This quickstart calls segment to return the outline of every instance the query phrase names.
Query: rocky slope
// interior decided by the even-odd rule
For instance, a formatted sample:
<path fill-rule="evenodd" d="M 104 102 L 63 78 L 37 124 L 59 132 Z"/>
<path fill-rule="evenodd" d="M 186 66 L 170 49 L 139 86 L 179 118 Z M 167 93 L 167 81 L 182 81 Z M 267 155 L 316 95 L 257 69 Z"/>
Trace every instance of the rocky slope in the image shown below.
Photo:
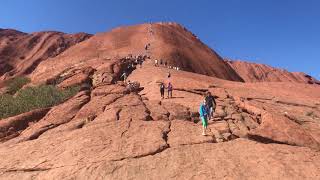
<path fill-rule="evenodd" d="M 175 23 L 157 23 L 153 24 L 145 24 L 116 28 L 109 32 L 97 34 L 88 40 L 73 47 L 56 58 L 52 58 L 48 61 L 41 63 L 31 77 L 35 81 L 45 81 L 59 74 L 64 69 L 78 63 L 85 63 L 96 58 L 99 62 L 102 58 L 107 63 L 110 59 L 124 57 L 131 55 L 136 56 L 140 55 L 149 57 L 153 59 L 163 60 L 163 63 L 167 62 L 167 66 L 177 66 L 184 70 L 217 77 L 224 79 L 238 81 L 243 81 L 234 70 L 226 63 L 222 59 L 219 55 L 205 45 L 190 32 L 181 26 Z M 149 44 L 146 50 L 145 46 Z"/>
<path fill-rule="evenodd" d="M 239 74 L 240 77 L 246 82 L 294 82 L 299 83 L 316 84 L 320 84 L 320 81 L 312 77 L 311 76 L 301 72 L 288 72 L 288 71 L 284 69 L 280 69 L 272 67 L 262 64 L 253 63 L 242 61 L 235 61 L 227 59 L 224 60 Z"/>
<path fill-rule="evenodd" d="M 61 53 L 65 50 L 74 45 L 89 38 L 91 35 L 83 33 L 73 34 L 67 34 L 59 32 L 49 31 L 51 32 L 38 32 L 29 34 L 10 29 L 0 29 L 0 79 L 4 80 L 13 77 L 17 76 L 30 74 L 37 66 L 40 62 L 49 58 L 54 57 Z"/>
<path fill-rule="evenodd" d="M 111 52 L 123 52 L 123 56 L 132 51 L 121 50 L 111 51 L 103 48 L 122 41 L 110 41 L 109 33 L 96 35 L 88 40 L 73 46 L 60 55 L 42 62 L 30 75 L 33 84 L 44 82 L 63 88 L 77 84 L 83 86 L 78 94 L 61 104 L 50 108 L 36 110 L 5 119 L 0 120 L 0 179 L 318 179 L 320 174 L 320 86 L 293 82 L 272 82 L 250 83 L 235 82 L 191 72 L 173 70 L 163 66 L 155 67 L 153 51 L 148 52 L 151 58 L 146 58 L 141 67 L 136 65 L 130 69 L 128 79 L 137 86 L 128 86 L 118 80 L 121 73 L 137 60 L 136 57 L 120 57 L 120 53 L 115 55 Z M 214 120 L 209 121 L 209 136 L 201 136 L 201 123 L 199 119 L 198 108 L 203 96 L 208 90 L 216 96 L 217 104 Z M 160 99 L 159 82 L 173 83 L 173 99 Z M 132 39 L 129 41 L 138 44 L 141 39 Z M 169 70 L 172 77 L 166 77 Z"/>
<path fill-rule="evenodd" d="M 171 70 L 172 77 L 167 79 L 168 68 L 153 66 L 152 60 L 146 60 L 141 68 L 134 69 L 129 78 L 131 82 L 139 82 L 143 89 L 133 92 L 121 83 L 111 80 L 115 75 L 105 66 L 119 66 L 112 64 L 94 64 L 101 68 L 96 70 L 94 66 L 86 67 L 76 65 L 64 73 L 66 79 L 59 81 L 58 85 L 68 82 L 77 82 L 82 75 L 91 78 L 92 88 L 84 90 L 61 105 L 5 119 L 0 121 L 1 133 L 0 155 L 2 159 L 0 163 L 0 179 L 72 179 L 76 178 L 101 179 L 178 179 L 206 178 L 215 179 L 227 178 L 246 179 L 315 179 L 319 177 L 320 157 L 320 105 L 319 86 L 289 83 L 237 83 L 188 72 Z M 217 98 L 217 107 L 214 121 L 209 122 L 209 136 L 201 136 L 201 126 L 197 112 L 204 91 L 211 91 Z M 172 99 L 160 99 L 158 82 L 173 82 L 174 90 Z M 116 62 L 124 63 L 135 59 L 120 59 Z M 95 69 L 92 75 L 85 75 L 91 68 Z M 152 74 L 149 78 L 145 78 L 146 74 Z M 295 86 L 296 92 L 290 90 Z"/>

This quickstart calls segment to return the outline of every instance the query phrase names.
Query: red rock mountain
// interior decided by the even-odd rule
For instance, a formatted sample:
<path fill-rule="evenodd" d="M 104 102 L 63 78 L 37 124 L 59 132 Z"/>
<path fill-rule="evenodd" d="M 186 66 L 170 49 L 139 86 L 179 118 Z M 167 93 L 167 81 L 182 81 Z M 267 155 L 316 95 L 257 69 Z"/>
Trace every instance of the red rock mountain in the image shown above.
<path fill-rule="evenodd" d="M 101 33 L 97 34 L 88 40 L 69 49 L 59 56 L 55 58 L 51 58 L 50 61 L 44 62 L 40 64 L 40 68 L 34 74 L 33 78 L 40 79 L 45 79 L 48 75 L 47 73 L 49 66 L 52 73 L 49 76 L 53 76 L 59 73 L 63 69 L 61 66 L 67 67 L 77 63 L 87 61 L 88 59 L 99 58 L 111 59 L 115 57 L 124 57 L 130 54 L 135 55 L 145 55 L 149 56 L 153 59 L 163 60 L 163 63 L 167 62 L 168 66 L 176 66 L 183 70 L 209 75 L 228 80 L 239 81 L 243 81 L 238 75 L 220 56 L 194 36 L 193 34 L 180 25 L 175 23 L 156 23 L 154 24 L 144 24 L 133 26 L 121 27 L 114 29 L 109 32 Z M 43 75 L 41 69 L 43 69 L 45 73 Z M 149 44 L 147 50 L 144 48 Z"/>
<path fill-rule="evenodd" d="M 49 58 L 54 57 L 70 47 L 84 40 L 88 39 L 91 35 L 83 33 L 73 34 L 67 34 L 59 32 L 49 31 L 51 32 L 38 32 L 29 34 L 10 29 L 0 29 L 0 75 L 1 79 L 7 79 L 11 77 L 22 75 L 30 74 L 37 66 L 40 62 Z"/>
<path fill-rule="evenodd" d="M 243 83 L 241 78 L 231 66 L 181 26 L 173 23 L 157 23 L 117 28 L 110 32 L 97 34 L 87 40 L 76 44 L 57 56 L 41 61 L 29 75 L 32 84 L 44 83 L 53 84 L 61 88 L 77 85 L 82 87 L 76 95 L 56 106 L 35 110 L 0 120 L 0 179 L 159 179 L 320 179 L 320 85 L 291 82 L 271 82 Z M 204 94 L 209 91 L 216 97 L 216 106 L 214 117 L 208 123 L 207 136 L 202 136 L 202 126 L 198 111 Z M 173 86 L 173 98 L 160 98 L 159 85 L 162 81 L 167 85 L 170 81 Z M 160 58 L 168 62 L 170 66 L 180 66 L 182 70 L 170 69 L 164 65 L 154 66 L 154 60 Z M 132 66 L 139 58 L 134 55 L 145 55 L 151 58 L 144 58 L 142 66 Z M 128 84 L 119 80 L 119 75 L 128 70 Z M 13 30 L 7 33 L 19 34 Z M 167 78 L 169 70 L 172 76 Z M 150 43 L 146 50 L 145 45 Z"/>
<path fill-rule="evenodd" d="M 224 60 L 239 74 L 239 76 L 246 82 L 294 82 L 299 83 L 316 84 L 320 84 L 320 81 L 312 77 L 311 76 L 301 72 L 290 72 L 286 71 L 288 70 L 275 68 L 267 65 L 247 62 L 243 61 L 235 61 L 227 59 Z"/>

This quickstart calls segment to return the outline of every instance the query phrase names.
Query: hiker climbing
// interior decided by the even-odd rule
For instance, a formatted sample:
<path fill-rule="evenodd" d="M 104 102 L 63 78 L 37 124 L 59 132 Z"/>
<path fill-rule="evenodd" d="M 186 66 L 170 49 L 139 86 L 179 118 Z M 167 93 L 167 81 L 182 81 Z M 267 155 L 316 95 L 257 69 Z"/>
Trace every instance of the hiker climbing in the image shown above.
<path fill-rule="evenodd" d="M 172 98 L 172 95 L 173 87 L 170 81 L 168 84 L 168 98 Z"/>
<path fill-rule="evenodd" d="M 125 72 L 119 77 L 122 78 L 123 78 L 123 82 L 126 83 L 127 75 L 127 73 Z"/>
<path fill-rule="evenodd" d="M 155 63 L 154 66 L 158 66 L 158 61 L 159 60 L 155 59 Z"/>
<path fill-rule="evenodd" d="M 148 50 L 151 44 L 149 43 L 145 45 L 145 50 Z"/>
<path fill-rule="evenodd" d="M 134 69 L 134 67 L 133 63 L 129 63 L 127 67 L 127 71 L 130 72 Z"/>
<path fill-rule="evenodd" d="M 171 76 L 171 74 L 169 70 L 167 77 L 170 78 Z"/>
<path fill-rule="evenodd" d="M 205 99 L 200 105 L 199 112 L 203 127 L 203 130 L 202 135 L 204 136 L 208 135 L 206 133 L 208 123 L 207 119 L 208 113 Z"/>
<path fill-rule="evenodd" d="M 208 111 L 208 120 L 214 119 L 213 118 L 213 114 L 215 110 L 216 106 L 216 103 L 214 98 L 209 91 L 206 94 L 205 98 L 206 104 Z"/>
<path fill-rule="evenodd" d="M 165 86 L 164 83 L 161 83 L 160 86 L 160 90 L 161 98 L 164 99 Z"/>
<path fill-rule="evenodd" d="M 138 63 L 141 69 L 142 66 L 143 58 L 140 54 L 138 57 L 137 56 L 135 61 L 138 66 Z"/>

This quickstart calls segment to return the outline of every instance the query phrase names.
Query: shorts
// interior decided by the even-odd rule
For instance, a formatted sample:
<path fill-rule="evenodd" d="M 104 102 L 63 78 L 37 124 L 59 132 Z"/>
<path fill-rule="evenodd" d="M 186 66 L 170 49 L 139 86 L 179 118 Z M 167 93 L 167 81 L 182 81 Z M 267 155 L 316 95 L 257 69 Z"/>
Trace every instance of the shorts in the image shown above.
<path fill-rule="evenodd" d="M 207 116 L 201 116 L 202 123 L 203 127 L 207 127 L 208 123 L 207 118 Z"/>

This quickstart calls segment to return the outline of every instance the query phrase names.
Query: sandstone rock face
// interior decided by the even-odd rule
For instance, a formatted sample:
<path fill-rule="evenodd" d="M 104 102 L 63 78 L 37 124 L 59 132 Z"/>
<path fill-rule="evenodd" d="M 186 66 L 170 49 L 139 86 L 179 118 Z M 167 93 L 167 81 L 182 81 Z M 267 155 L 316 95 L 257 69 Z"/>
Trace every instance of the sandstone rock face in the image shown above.
<path fill-rule="evenodd" d="M 300 91 L 294 96 L 290 94 L 291 84 L 262 84 L 257 85 L 231 82 L 183 71 L 172 71 L 171 81 L 175 88 L 172 99 L 160 99 L 158 81 L 166 82 L 167 69 L 162 67 L 155 67 L 145 64 L 142 68 L 137 68 L 129 76 L 129 80 L 139 82 L 143 89 L 137 92 L 130 92 L 123 83 L 118 82 L 105 83 L 101 82 L 87 90 L 82 91 L 62 104 L 54 107 L 42 118 L 30 125 L 19 133 L 0 144 L 0 179 L 50 179 L 81 178 L 94 179 L 170 179 L 209 178 L 213 179 L 228 178 L 252 178 L 283 179 L 317 178 L 319 174 L 319 123 L 317 117 L 320 99 L 317 86 L 298 84 L 293 85 Z M 210 91 L 216 96 L 217 108 L 223 116 L 215 116 L 209 123 L 207 136 L 201 136 L 201 121 L 195 120 L 199 105 L 203 98 L 201 92 Z M 93 72 L 107 72 L 108 68 L 98 70 L 93 68 Z M 67 72 L 76 72 L 77 66 Z M 145 78 L 145 74 L 152 74 L 151 78 Z M 313 113 L 304 114 L 311 109 Z M 67 79 L 78 73 L 72 73 Z M 285 92 L 279 91 L 279 85 Z M 285 110 L 286 114 L 280 114 Z"/>
<path fill-rule="evenodd" d="M 6 119 L 2 119 L 0 122 L 0 141 L 5 141 L 10 139 L 19 135 L 19 131 L 20 132 L 26 129 L 30 124 L 30 123 L 34 123 L 39 120 L 44 116 L 46 115 L 46 113 L 51 109 L 49 108 L 46 108 L 42 109 L 38 109 L 28 112 L 12 117 L 10 117 Z"/>
<path fill-rule="evenodd" d="M 17 138 L 16 138 L 12 140 L 18 142 L 36 139 L 41 135 L 47 131 L 54 128 L 66 123 L 72 120 L 81 107 L 89 101 L 90 97 L 88 96 L 88 92 L 80 92 L 74 97 L 62 104 L 58 106 L 54 107 L 40 120 L 37 123 L 33 124 L 22 132 Z"/>
<path fill-rule="evenodd" d="M 89 38 L 91 36 L 85 33 L 71 34 L 66 34 L 59 32 L 38 32 L 29 34 L 13 30 L 7 29 L 0 29 L 0 76 L 2 80 L 17 76 L 29 74 L 37 67 L 40 62 L 49 58 L 57 56 L 65 50 L 74 45 Z"/>
<path fill-rule="evenodd" d="M 262 121 L 261 126 L 255 129 L 250 132 L 250 136 L 253 138 L 260 138 L 264 139 L 261 141 L 274 141 L 287 144 L 310 147 L 316 149 L 320 149 L 320 143 L 315 140 L 310 134 L 296 123 L 291 121 L 288 119 L 284 117 L 275 115 L 275 114 L 264 113 L 262 116 Z"/>
<path fill-rule="evenodd" d="M 176 31 L 182 33 L 168 39 L 167 43 L 180 42 L 179 36 L 188 37 L 182 27 L 175 24 L 152 24 L 150 28 L 149 24 L 145 25 L 116 29 L 109 33 L 99 34 L 77 45 L 73 46 L 58 56 L 42 62 L 30 76 L 33 84 L 44 83 L 56 85 L 61 88 L 77 85 L 87 85 L 78 94 L 59 105 L 43 110 L 37 110 L 6 119 L 0 121 L 0 179 L 318 179 L 320 170 L 320 87 L 316 85 L 287 82 L 276 83 L 272 82 L 248 83 L 229 81 L 209 76 L 178 70 L 169 69 L 163 66 L 155 67 L 153 63 L 158 51 L 153 49 L 151 44 L 147 54 L 151 59 L 145 58 L 141 67 L 134 63 L 139 58 L 134 56 L 116 57 L 112 52 L 132 53 L 136 48 L 131 43 L 142 46 L 149 41 L 144 39 L 144 33 L 155 34 Z M 216 98 L 216 111 L 208 123 L 207 136 L 202 136 L 202 125 L 198 115 L 199 106 L 203 99 L 203 94 L 209 90 Z M 159 82 L 173 83 L 173 98 L 160 98 Z M 128 88 L 127 83 L 119 81 L 122 71 L 129 71 L 127 82 L 136 82 L 140 88 Z M 172 77 L 167 77 L 169 70 Z M 157 29 L 163 26 L 162 30 Z"/>
<path fill-rule="evenodd" d="M 61 56 L 54 58 L 40 64 L 31 77 L 35 81 L 46 81 L 48 77 L 53 77 L 58 75 L 62 69 L 70 68 L 71 66 L 83 64 L 89 65 L 91 62 L 96 61 L 96 64 L 91 66 L 103 67 L 103 64 L 113 64 L 110 71 L 117 71 L 119 63 L 113 61 L 114 58 L 143 55 L 152 58 L 152 61 L 162 59 L 163 63 L 167 62 L 168 66 L 176 66 L 183 70 L 199 73 L 235 81 L 243 81 L 236 72 L 215 52 L 204 44 L 190 32 L 180 25 L 173 23 L 156 23 L 152 24 L 144 24 L 117 28 L 105 33 L 96 34 L 88 40 L 73 47 L 64 52 Z M 144 47 L 149 44 L 147 49 Z"/>
<path fill-rule="evenodd" d="M 241 77 L 245 82 L 294 82 L 298 83 L 315 84 L 320 84 L 320 81 L 312 77 L 311 76 L 301 72 L 288 72 L 287 70 L 275 68 L 266 65 L 246 62 L 244 61 L 235 61 L 229 60 L 227 59 L 226 61 Z"/>

